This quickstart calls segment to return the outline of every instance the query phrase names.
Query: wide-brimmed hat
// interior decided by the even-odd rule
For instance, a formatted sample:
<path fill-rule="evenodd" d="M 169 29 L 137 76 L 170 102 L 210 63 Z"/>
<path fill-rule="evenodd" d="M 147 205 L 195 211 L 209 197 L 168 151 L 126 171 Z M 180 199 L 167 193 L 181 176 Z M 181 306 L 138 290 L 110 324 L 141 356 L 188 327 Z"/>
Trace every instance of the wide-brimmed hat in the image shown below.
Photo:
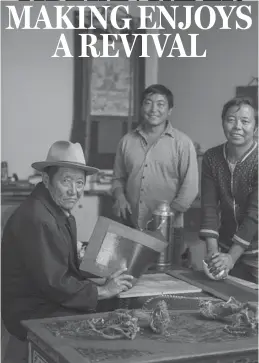
<path fill-rule="evenodd" d="M 87 174 L 93 174 L 98 173 L 99 169 L 86 165 L 86 161 L 81 145 L 78 143 L 74 143 L 67 141 L 56 141 L 50 148 L 48 152 L 47 157 L 45 161 L 35 162 L 31 165 L 34 169 L 42 172 L 47 167 L 53 166 L 70 167 L 74 168 L 81 169 L 87 172 Z"/>

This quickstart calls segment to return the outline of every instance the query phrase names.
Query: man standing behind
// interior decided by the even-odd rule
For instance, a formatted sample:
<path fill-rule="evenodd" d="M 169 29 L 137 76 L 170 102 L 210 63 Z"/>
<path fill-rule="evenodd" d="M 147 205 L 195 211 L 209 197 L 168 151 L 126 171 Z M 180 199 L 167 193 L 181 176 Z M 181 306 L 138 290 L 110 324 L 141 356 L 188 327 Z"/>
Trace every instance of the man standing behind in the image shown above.
<path fill-rule="evenodd" d="M 162 85 L 156 84 L 148 87 L 142 94 L 141 105 L 142 122 L 139 127 L 125 135 L 120 141 L 118 146 L 115 160 L 112 190 L 115 200 L 114 211 L 117 217 L 129 222 L 136 228 L 145 229 L 158 203 L 164 201 L 168 201 L 174 213 L 174 227 L 183 227 L 183 213 L 190 207 L 198 192 L 198 172 L 196 151 L 192 142 L 185 134 L 174 128 L 168 120 L 173 107 L 173 96 L 170 90 Z"/>

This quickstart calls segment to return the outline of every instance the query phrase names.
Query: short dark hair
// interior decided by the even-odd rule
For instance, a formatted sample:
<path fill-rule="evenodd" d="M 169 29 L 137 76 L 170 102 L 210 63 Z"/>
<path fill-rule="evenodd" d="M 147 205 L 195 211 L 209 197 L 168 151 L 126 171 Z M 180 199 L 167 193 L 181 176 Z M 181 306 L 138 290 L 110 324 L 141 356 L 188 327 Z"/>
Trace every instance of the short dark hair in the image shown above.
<path fill-rule="evenodd" d="M 243 105 L 248 105 L 253 108 L 253 109 L 256 115 L 256 110 L 254 105 L 252 99 L 247 97 L 235 97 L 227 102 L 223 107 L 222 113 L 221 116 L 223 122 L 227 112 L 231 107 L 236 106 L 239 108 Z M 256 126 L 258 122 L 258 118 L 256 117 L 255 116 L 256 124 Z"/>
<path fill-rule="evenodd" d="M 142 105 L 147 95 L 154 94 L 160 94 L 166 97 L 168 102 L 169 108 L 172 108 L 174 104 L 173 95 L 171 91 L 166 87 L 160 84 L 153 84 L 146 88 L 142 94 L 141 101 L 141 105 Z"/>

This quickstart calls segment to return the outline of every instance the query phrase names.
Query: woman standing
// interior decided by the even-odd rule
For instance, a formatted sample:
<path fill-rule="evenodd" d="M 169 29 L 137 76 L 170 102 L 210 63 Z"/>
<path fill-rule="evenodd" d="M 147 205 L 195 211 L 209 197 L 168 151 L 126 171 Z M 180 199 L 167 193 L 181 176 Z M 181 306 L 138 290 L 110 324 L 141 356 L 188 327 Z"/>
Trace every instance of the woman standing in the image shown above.
<path fill-rule="evenodd" d="M 233 275 L 254 282 L 258 282 L 258 153 L 257 144 L 254 137 L 257 130 L 257 123 L 255 115 L 255 110 L 250 100 L 243 98 L 235 98 L 225 104 L 222 113 L 222 125 L 227 142 L 208 150 L 204 156 L 202 166 L 201 191 L 201 205 L 202 217 L 200 233 L 200 237 L 207 242 L 207 259 L 210 271 L 215 276 L 224 269 L 228 270 Z"/>

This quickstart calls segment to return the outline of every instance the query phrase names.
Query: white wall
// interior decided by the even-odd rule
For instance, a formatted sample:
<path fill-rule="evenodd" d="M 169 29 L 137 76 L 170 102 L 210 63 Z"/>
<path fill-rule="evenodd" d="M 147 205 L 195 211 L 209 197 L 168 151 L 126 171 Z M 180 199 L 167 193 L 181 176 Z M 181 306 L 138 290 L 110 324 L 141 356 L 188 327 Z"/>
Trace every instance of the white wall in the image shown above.
<path fill-rule="evenodd" d="M 72 117 L 73 75 L 72 71 L 73 63 L 73 58 L 50 58 L 55 50 L 61 31 L 55 30 L 42 31 L 34 30 L 3 30 L 7 20 L 7 13 L 2 7 L 2 15 L 4 23 L 2 29 L 2 134 L 2 160 L 7 160 L 10 174 L 16 172 L 21 180 L 34 172 L 30 165 L 33 161 L 45 159 L 47 150 L 52 143 L 59 139 L 68 139 L 70 132 Z M 72 45 L 72 32 L 67 30 L 66 35 L 68 43 Z M 37 9 L 33 6 L 32 13 Z"/>
<path fill-rule="evenodd" d="M 164 84 L 172 90 L 175 98 L 175 106 L 172 113 L 172 122 L 175 127 L 185 132 L 191 137 L 193 141 L 201 143 L 202 149 L 206 149 L 225 141 L 221 126 L 221 113 L 224 103 L 235 96 L 235 87 L 249 84 L 252 78 L 258 76 L 258 20 L 257 3 L 252 12 L 253 21 L 253 25 L 250 29 L 245 31 L 237 30 L 210 30 L 200 32 L 197 42 L 199 45 L 200 49 L 207 49 L 207 58 L 160 58 L 158 64 L 158 82 Z M 187 41 L 187 34 L 184 34 L 183 39 Z"/>
<path fill-rule="evenodd" d="M 43 31 L 29 30 L 4 30 L 7 19 L 6 12 L 2 11 L 3 24 L 2 29 L 2 153 L 1 159 L 8 161 L 10 174 L 16 172 L 22 180 L 34 172 L 30 165 L 34 161 L 44 159 L 49 146 L 58 139 L 69 139 L 72 123 L 73 101 L 73 58 L 51 58 L 60 35 L 60 31 L 56 30 Z M 250 31 L 214 31 L 202 32 L 199 40 L 208 50 L 208 57 L 204 59 L 165 58 L 157 60 L 155 56 L 147 59 L 146 76 L 146 86 L 157 81 L 171 88 L 175 97 L 175 107 L 172 114 L 173 124 L 188 134 L 195 141 L 199 142 L 205 149 L 224 140 L 220 124 L 220 114 L 223 103 L 234 95 L 236 86 L 245 85 L 249 82 L 252 76 L 257 76 L 257 11 L 253 11 L 254 25 Z M 73 31 L 64 31 L 71 50 L 73 43 Z M 32 12 L 42 4 L 33 4 Z M 22 7 L 24 3 L 16 5 Z"/>

